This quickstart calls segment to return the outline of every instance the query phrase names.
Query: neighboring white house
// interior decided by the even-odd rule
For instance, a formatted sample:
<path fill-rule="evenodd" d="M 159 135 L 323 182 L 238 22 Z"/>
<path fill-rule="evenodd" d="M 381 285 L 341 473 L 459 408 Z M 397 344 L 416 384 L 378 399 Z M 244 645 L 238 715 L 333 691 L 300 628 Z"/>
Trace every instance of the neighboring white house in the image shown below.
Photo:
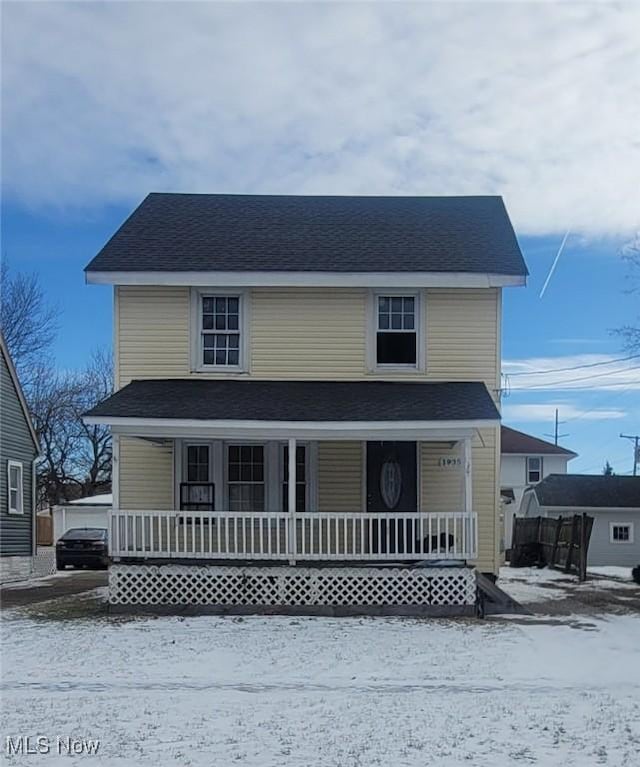
<path fill-rule="evenodd" d="M 534 485 L 550 474 L 567 474 L 567 462 L 576 457 L 576 453 L 554 444 L 503 425 L 501 429 L 501 459 L 500 478 L 503 524 L 503 533 L 504 549 L 510 547 L 514 514 L 521 514 L 521 502 L 526 488 Z"/>
<path fill-rule="evenodd" d="M 524 516 L 541 516 L 554 517 L 585 513 L 594 518 L 588 554 L 588 565 L 633 567 L 640 564 L 640 477 L 625 476 L 583 475 L 566 474 L 562 475 L 550 475 L 537 485 L 526 490 L 521 507 Z"/>
<path fill-rule="evenodd" d="M 108 529 L 108 513 L 112 507 L 112 494 L 102 494 L 78 499 L 53 507 L 53 537 L 54 543 L 69 529 L 81 527 L 92 527 Z"/>

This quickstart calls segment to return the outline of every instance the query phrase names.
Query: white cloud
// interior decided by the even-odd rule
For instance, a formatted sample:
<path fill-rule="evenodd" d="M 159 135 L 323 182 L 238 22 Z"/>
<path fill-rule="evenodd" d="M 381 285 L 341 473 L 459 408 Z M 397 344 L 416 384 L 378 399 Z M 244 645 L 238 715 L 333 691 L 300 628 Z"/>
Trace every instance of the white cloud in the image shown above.
<path fill-rule="evenodd" d="M 3 7 L 3 169 L 5 194 L 24 203 L 80 206 L 135 201 L 151 190 L 306 193 L 445 194 L 503 193 L 519 233 L 575 231 L 594 235 L 626 233 L 640 224 L 637 189 L 640 176 L 640 94 L 638 90 L 640 6 L 632 4 L 427 4 L 5 3 Z"/>
<path fill-rule="evenodd" d="M 507 391 L 554 391 L 565 390 L 588 391 L 618 391 L 633 390 L 640 391 L 640 356 L 630 359 L 604 354 L 578 354 L 564 356 L 531 358 L 516 360 L 503 360 L 502 367 Z"/>
<path fill-rule="evenodd" d="M 503 418 L 506 423 L 513 422 L 536 422 L 552 424 L 555 417 L 555 411 L 558 409 L 564 422 L 568 419 L 573 420 L 578 419 L 592 421 L 606 421 L 625 418 L 627 415 L 626 411 L 619 409 L 592 409 L 577 407 L 565 402 L 558 403 L 512 404 L 507 403 L 503 405 L 502 412 Z"/>

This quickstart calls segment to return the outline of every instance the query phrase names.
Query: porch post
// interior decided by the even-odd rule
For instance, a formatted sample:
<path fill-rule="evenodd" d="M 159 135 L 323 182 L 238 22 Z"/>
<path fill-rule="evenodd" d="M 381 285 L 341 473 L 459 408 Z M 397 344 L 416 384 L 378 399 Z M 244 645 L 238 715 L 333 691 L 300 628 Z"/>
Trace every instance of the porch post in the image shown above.
<path fill-rule="evenodd" d="M 469 513 L 473 511 L 472 494 L 472 441 L 471 437 L 465 437 L 462 444 L 463 452 L 462 459 L 464 475 L 464 509 L 465 513 Z"/>
<path fill-rule="evenodd" d="M 475 527 L 471 513 L 473 509 L 472 484 L 472 442 L 471 437 L 465 437 L 462 443 L 462 458 L 464 477 L 464 509 L 465 515 L 463 519 L 463 548 L 468 551 L 470 548 L 477 552 L 477 531 Z"/>
<path fill-rule="evenodd" d="M 290 534 L 289 563 L 294 566 L 296 562 L 297 542 L 296 503 L 296 439 L 291 437 L 288 441 L 288 501 Z"/>

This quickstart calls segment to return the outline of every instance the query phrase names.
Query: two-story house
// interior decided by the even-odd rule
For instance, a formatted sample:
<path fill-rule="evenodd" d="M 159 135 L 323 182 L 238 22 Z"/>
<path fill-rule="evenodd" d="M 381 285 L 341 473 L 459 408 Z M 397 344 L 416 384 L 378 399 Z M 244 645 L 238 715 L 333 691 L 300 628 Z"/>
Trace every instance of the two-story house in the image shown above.
<path fill-rule="evenodd" d="M 150 194 L 85 269 L 88 282 L 113 285 L 116 393 L 87 414 L 86 422 L 110 424 L 113 436 L 113 510 L 111 516 L 111 602 L 155 605 L 195 602 L 202 606 L 406 607 L 468 600 L 476 592 L 470 566 L 496 574 L 500 558 L 500 351 L 502 287 L 525 284 L 526 268 L 503 202 L 496 197 L 335 197 Z M 461 566 L 408 568 L 406 563 L 441 563 Z"/>

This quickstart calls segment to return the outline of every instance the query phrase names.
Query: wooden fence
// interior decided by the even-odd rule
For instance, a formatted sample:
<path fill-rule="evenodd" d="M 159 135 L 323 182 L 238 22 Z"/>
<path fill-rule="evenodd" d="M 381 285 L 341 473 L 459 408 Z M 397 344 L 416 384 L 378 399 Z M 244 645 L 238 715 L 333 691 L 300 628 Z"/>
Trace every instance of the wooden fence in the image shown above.
<path fill-rule="evenodd" d="M 536 565 L 562 569 L 566 572 L 576 572 L 581 581 L 586 580 L 587 557 L 590 538 L 594 519 L 584 514 L 554 518 L 540 517 L 526 518 L 514 517 L 510 562 L 510 566 L 517 567 Z"/>
<path fill-rule="evenodd" d="M 38 546 L 51 546 L 53 543 L 53 521 L 52 516 L 36 515 L 36 541 Z"/>

